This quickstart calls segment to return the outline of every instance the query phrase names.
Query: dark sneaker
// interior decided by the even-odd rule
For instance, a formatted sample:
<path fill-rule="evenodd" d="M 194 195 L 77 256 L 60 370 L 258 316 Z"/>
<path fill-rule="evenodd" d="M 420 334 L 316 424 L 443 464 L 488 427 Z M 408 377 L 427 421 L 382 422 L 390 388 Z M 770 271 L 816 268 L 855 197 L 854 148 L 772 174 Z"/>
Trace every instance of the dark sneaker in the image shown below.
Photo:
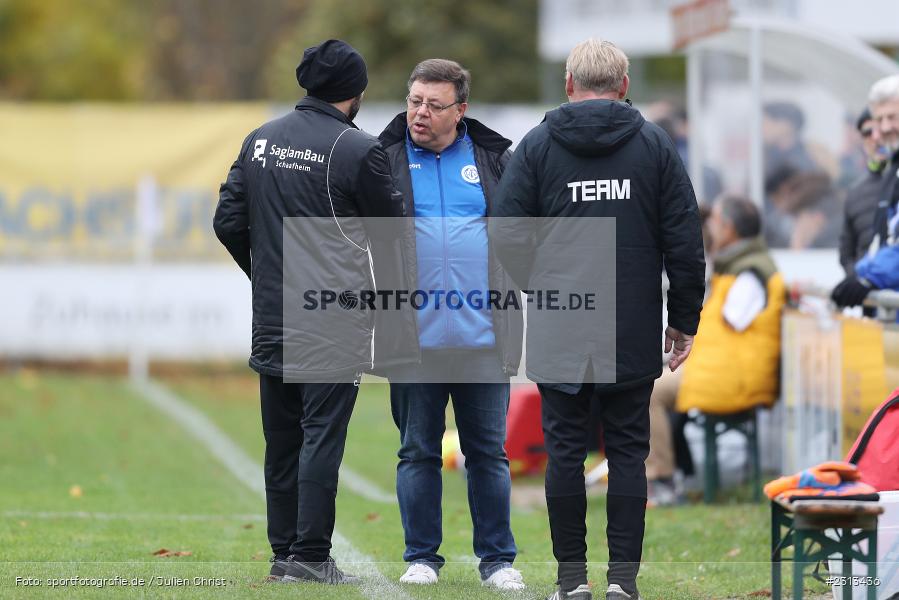
<path fill-rule="evenodd" d="M 281 581 L 285 573 L 285 562 L 289 559 L 287 555 L 278 554 L 271 557 L 268 561 L 272 564 L 269 575 L 267 576 L 266 581 L 277 582 Z"/>
<path fill-rule="evenodd" d="M 284 563 L 284 572 L 281 581 L 286 583 L 304 581 L 335 585 L 353 585 L 361 583 L 361 578 L 346 574 L 337 567 L 334 559 L 330 557 L 322 563 L 297 561 L 295 555 L 290 555 Z"/>
<path fill-rule="evenodd" d="M 618 584 L 610 584 L 607 589 L 606 596 L 606 600 L 642 600 L 638 592 L 631 594 L 626 593 Z"/>
<path fill-rule="evenodd" d="M 560 589 L 558 589 L 545 600 L 594 600 L 589 586 L 587 584 L 583 584 L 568 592 L 565 592 Z"/>

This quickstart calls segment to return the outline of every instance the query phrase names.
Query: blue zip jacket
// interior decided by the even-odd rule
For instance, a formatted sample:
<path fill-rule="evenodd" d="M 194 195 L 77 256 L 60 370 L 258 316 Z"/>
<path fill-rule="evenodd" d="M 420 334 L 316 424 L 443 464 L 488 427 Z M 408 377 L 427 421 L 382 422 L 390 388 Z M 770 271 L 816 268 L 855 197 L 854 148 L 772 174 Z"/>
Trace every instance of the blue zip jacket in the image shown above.
<path fill-rule="evenodd" d="M 406 147 L 413 190 L 418 274 L 418 289 L 429 293 L 429 303 L 416 312 L 420 345 L 422 349 L 488 348 L 496 345 L 492 319 L 487 300 L 489 291 L 488 244 L 486 225 L 486 203 L 475 160 L 473 143 L 464 128 L 457 140 L 439 154 L 414 145 L 407 132 Z"/>

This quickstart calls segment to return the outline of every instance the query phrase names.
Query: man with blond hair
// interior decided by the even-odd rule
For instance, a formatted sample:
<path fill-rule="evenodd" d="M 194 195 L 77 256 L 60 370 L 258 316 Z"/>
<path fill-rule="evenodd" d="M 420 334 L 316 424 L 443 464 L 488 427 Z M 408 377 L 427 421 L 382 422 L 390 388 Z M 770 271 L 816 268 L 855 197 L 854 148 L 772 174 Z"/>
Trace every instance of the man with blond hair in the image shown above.
<path fill-rule="evenodd" d="M 610 42 L 590 39 L 573 48 L 566 64 L 565 89 L 570 102 L 546 114 L 546 119 L 523 138 L 501 180 L 492 215 L 489 227 L 491 244 L 503 265 L 523 290 L 542 290 L 542 284 L 575 283 L 585 289 L 609 290 L 595 297 L 601 311 L 560 319 L 560 313 L 540 310 L 539 302 L 528 307 L 527 373 L 541 391 L 543 428 L 549 458 L 545 485 L 554 557 L 558 560 L 558 588 L 550 600 L 592 600 L 586 565 L 586 500 L 584 474 L 591 403 L 598 401 L 605 451 L 610 467 L 607 502 L 607 535 L 609 550 L 607 600 L 639 599 L 636 581 L 642 554 L 647 488 L 644 463 L 649 451 L 649 397 L 662 369 L 662 265 L 670 280 L 664 347 L 673 352 L 669 367 L 675 371 L 689 356 L 703 300 L 705 263 L 698 210 L 692 186 L 673 142 L 659 127 L 647 121 L 624 99 L 628 89 L 627 56 Z M 587 230 L 575 240 L 569 233 Z"/>

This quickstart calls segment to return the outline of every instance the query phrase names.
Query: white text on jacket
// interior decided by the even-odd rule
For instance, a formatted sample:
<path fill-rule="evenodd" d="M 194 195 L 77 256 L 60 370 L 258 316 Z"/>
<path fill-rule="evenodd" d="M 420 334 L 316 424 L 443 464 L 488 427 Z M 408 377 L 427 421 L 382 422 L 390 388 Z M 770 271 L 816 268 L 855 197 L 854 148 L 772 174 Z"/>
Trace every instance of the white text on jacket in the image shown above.
<path fill-rule="evenodd" d="M 603 180 L 592 180 L 569 182 L 566 186 L 571 189 L 571 198 L 572 202 L 580 202 L 603 200 L 630 200 L 630 179 L 605 179 Z"/>

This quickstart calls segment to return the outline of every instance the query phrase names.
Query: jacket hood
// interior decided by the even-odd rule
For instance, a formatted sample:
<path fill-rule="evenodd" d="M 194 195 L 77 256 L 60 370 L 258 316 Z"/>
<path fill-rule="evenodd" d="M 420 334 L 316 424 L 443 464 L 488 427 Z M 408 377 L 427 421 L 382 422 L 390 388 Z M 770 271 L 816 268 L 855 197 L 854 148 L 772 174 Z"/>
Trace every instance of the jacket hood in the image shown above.
<path fill-rule="evenodd" d="M 464 116 L 458 127 L 460 130 L 465 127 L 469 136 L 474 144 L 487 150 L 500 154 L 504 152 L 512 145 L 511 141 L 474 119 Z M 408 130 L 405 111 L 398 114 L 384 129 L 378 137 L 384 147 L 390 146 L 401 141 L 405 143 L 407 128 Z"/>
<path fill-rule="evenodd" d="M 625 143 L 641 129 L 645 120 L 638 110 L 624 102 L 608 100 L 587 100 L 563 105 L 547 113 L 545 118 L 551 137 L 574 154 L 592 156 L 610 153 Z"/>

